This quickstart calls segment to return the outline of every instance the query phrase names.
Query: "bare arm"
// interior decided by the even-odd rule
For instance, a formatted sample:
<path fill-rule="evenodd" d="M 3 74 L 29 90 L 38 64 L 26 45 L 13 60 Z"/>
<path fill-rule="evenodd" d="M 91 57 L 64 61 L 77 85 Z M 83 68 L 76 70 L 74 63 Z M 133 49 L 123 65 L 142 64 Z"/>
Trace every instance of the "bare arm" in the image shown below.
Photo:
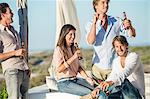
<path fill-rule="evenodd" d="M 0 60 L 4 60 L 9 58 L 13 56 L 15 56 L 15 51 L 11 51 L 11 52 L 4 53 L 0 53 Z"/>
<path fill-rule="evenodd" d="M 69 67 L 70 64 L 77 58 L 78 58 L 78 54 L 77 56 L 78 51 L 76 51 L 72 57 L 67 60 L 67 61 L 62 63 L 58 68 L 57 70 L 59 73 L 62 72 Z"/>
<path fill-rule="evenodd" d="M 96 23 L 98 19 L 98 14 L 95 14 L 93 18 L 93 22 L 89 33 L 88 32 L 87 40 L 89 44 L 93 44 L 95 42 L 96 38 Z"/>
<path fill-rule="evenodd" d="M 93 44 L 95 42 L 96 38 L 96 25 L 97 24 L 93 23 L 89 33 L 87 37 L 87 40 L 89 44 Z"/>
<path fill-rule="evenodd" d="M 86 78 L 84 79 L 88 78 L 88 76 L 81 66 L 80 65 L 79 72 L 80 73 L 82 77 Z"/>
<path fill-rule="evenodd" d="M 79 72 L 80 73 L 82 77 L 84 77 L 89 84 L 94 85 L 94 80 L 90 77 L 88 76 L 86 72 L 85 72 L 81 66 L 80 65 Z"/>
<path fill-rule="evenodd" d="M 14 56 L 24 56 L 26 52 L 25 49 L 18 49 L 20 50 L 16 50 L 5 53 L 0 53 L 0 60 L 4 60 Z"/>

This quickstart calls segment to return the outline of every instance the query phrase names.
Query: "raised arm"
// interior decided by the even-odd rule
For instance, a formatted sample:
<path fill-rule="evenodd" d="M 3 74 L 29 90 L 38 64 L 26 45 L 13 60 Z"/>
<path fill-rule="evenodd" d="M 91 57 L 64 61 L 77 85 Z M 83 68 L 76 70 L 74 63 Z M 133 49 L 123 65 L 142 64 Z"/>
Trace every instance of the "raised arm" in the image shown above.
<path fill-rule="evenodd" d="M 94 14 L 93 20 L 92 24 L 90 28 L 90 31 L 87 32 L 89 32 L 87 36 L 87 40 L 89 44 L 93 44 L 95 42 L 96 38 L 96 25 L 98 18 L 98 14 Z"/>

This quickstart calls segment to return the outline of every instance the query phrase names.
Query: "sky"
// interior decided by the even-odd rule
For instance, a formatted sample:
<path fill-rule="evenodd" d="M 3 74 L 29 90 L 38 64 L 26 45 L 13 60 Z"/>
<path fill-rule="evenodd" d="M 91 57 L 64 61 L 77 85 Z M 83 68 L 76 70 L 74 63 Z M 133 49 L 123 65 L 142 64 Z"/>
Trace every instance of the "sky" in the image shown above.
<path fill-rule="evenodd" d="M 55 40 L 56 28 L 56 1 L 54 0 L 28 0 L 28 9 L 29 29 L 29 51 L 37 51 L 50 50 L 54 49 Z M 150 1 L 148 0 L 110 0 L 109 9 L 107 14 L 110 15 L 118 17 L 122 17 L 122 12 L 126 11 L 127 16 L 132 22 L 132 23 L 136 30 L 137 34 L 136 38 L 129 39 L 129 44 L 132 46 L 137 46 L 150 45 Z M 74 0 L 75 2 L 76 7 L 80 25 L 81 33 L 81 39 L 79 43 L 79 46 L 83 48 L 91 48 L 87 45 L 85 37 L 86 36 L 85 27 L 86 23 L 91 19 L 94 13 L 93 7 L 92 4 L 92 0 Z M 14 14 L 14 23 L 12 24 L 16 29 L 18 32 L 19 30 L 18 18 L 16 2 L 15 0 L 0 0 L 0 2 L 7 2 L 10 6 Z"/>

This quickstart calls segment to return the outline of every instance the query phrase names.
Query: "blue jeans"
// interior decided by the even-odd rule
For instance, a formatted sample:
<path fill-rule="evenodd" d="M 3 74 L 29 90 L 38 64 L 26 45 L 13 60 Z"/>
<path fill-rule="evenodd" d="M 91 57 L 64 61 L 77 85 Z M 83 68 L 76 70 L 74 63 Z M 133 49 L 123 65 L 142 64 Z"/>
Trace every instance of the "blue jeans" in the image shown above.
<path fill-rule="evenodd" d="M 16 69 L 7 69 L 4 75 L 5 75 L 6 84 L 8 96 L 8 99 L 19 99 L 20 96 L 21 98 L 22 99 L 28 99 L 28 95 L 29 79 L 29 75 L 27 75 L 27 71 L 24 71 Z"/>
<path fill-rule="evenodd" d="M 103 91 L 100 91 L 99 96 L 99 98 L 97 99 L 142 99 L 142 97 L 141 97 L 139 92 L 137 88 L 136 88 L 130 83 L 128 79 L 125 79 L 123 83 L 119 86 L 111 86 L 110 89 L 107 90 L 111 91 L 111 93 L 108 97 Z"/>
<path fill-rule="evenodd" d="M 108 99 L 108 97 L 104 91 L 100 90 L 99 94 L 98 95 L 98 99 Z M 114 86 L 110 86 L 108 89 L 108 91 L 112 92 L 110 93 L 114 92 L 117 92 L 117 89 L 116 91 Z M 115 97 L 114 99 L 116 99 Z"/>
<path fill-rule="evenodd" d="M 64 92 L 77 95 L 82 96 L 89 94 L 90 92 L 94 90 L 94 87 L 89 84 L 85 79 L 79 78 L 77 78 L 73 80 L 67 80 L 58 82 L 57 85 L 58 83 L 58 88 L 60 92 Z"/>

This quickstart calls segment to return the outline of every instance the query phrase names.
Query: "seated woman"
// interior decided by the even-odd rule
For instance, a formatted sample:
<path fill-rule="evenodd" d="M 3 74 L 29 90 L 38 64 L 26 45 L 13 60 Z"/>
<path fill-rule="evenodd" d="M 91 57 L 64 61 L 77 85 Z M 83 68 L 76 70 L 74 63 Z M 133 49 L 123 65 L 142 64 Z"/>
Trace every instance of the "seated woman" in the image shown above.
<path fill-rule="evenodd" d="M 125 79 L 128 79 L 129 83 L 126 83 L 128 87 L 129 84 L 132 85 L 130 89 L 129 87 L 129 90 L 135 89 L 139 90 L 136 92 L 141 94 L 138 97 L 138 93 L 136 96 L 137 96 L 136 99 L 141 99 L 142 96 L 142 99 L 145 98 L 145 91 L 144 74 L 143 65 L 142 65 L 140 60 L 139 55 L 134 52 L 132 52 L 128 51 L 128 43 L 125 37 L 120 35 L 121 36 L 116 36 L 113 40 L 112 44 L 115 49 L 116 53 L 117 53 L 118 57 L 114 59 L 112 67 L 112 71 L 110 75 L 105 82 L 101 82 L 100 84 L 100 88 L 104 91 L 106 92 L 108 90 L 109 86 L 117 86 L 122 84 L 123 82 L 124 84 Z M 134 99 L 132 98 L 131 98 L 134 91 L 130 92 L 126 92 L 126 97 L 129 97 L 126 99 Z M 107 96 L 106 95 L 104 96 L 100 93 L 99 99 L 106 99 Z M 126 91 L 125 89 L 124 91 Z M 109 98 L 109 95 L 108 96 Z"/>
<path fill-rule="evenodd" d="M 80 53 L 80 50 L 76 50 L 74 45 L 75 33 L 76 30 L 75 27 L 70 24 L 65 24 L 61 29 L 61 30 L 58 42 L 56 47 L 54 51 L 53 58 L 53 63 L 52 65 L 56 68 L 55 71 L 55 72 L 58 88 L 59 91 L 73 94 L 81 96 L 85 95 L 90 93 L 94 88 L 92 85 L 94 84 L 93 80 L 89 77 L 83 69 L 79 61 L 78 57 Z M 80 73 L 83 78 L 77 78 L 77 74 Z"/>

